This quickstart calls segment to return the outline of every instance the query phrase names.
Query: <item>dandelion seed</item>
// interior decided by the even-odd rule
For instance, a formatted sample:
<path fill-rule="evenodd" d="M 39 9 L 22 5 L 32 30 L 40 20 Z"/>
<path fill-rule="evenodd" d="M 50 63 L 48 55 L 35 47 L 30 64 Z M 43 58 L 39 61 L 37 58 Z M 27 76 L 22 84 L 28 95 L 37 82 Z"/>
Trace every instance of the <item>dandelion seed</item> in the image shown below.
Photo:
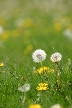
<path fill-rule="evenodd" d="M 36 89 L 39 90 L 47 90 L 48 88 L 48 84 L 46 83 L 39 83 Z"/>
<path fill-rule="evenodd" d="M 28 92 L 30 89 L 30 84 L 24 84 L 23 86 L 19 87 L 18 88 L 19 91 L 24 92 Z"/>
<path fill-rule="evenodd" d="M 0 67 L 4 66 L 4 63 L 0 63 Z"/>
<path fill-rule="evenodd" d="M 40 104 L 33 104 L 28 107 L 30 108 L 42 108 Z"/>
<path fill-rule="evenodd" d="M 57 53 L 52 54 L 50 58 L 51 61 L 57 63 L 55 62 L 59 62 L 62 58 L 62 55 L 60 53 L 56 52 Z"/>
<path fill-rule="evenodd" d="M 59 105 L 61 104 L 56 104 L 51 107 L 52 108 L 63 108 Z"/>
<path fill-rule="evenodd" d="M 37 63 L 44 61 L 45 60 L 47 55 L 44 50 L 39 49 L 35 51 L 34 52 L 32 55 L 33 61 L 35 62 L 39 62 Z"/>

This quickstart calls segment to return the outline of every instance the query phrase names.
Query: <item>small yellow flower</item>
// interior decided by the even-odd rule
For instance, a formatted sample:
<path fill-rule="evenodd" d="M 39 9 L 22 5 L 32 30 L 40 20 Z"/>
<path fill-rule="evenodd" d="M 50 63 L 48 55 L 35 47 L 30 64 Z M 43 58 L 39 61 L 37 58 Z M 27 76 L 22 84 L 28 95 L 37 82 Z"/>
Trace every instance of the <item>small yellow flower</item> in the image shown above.
<path fill-rule="evenodd" d="M 32 19 L 24 19 L 24 27 L 32 27 L 33 26 L 33 22 Z"/>
<path fill-rule="evenodd" d="M 33 72 L 38 73 L 40 74 L 47 71 L 49 69 L 46 67 L 42 67 L 38 69 Z"/>
<path fill-rule="evenodd" d="M 60 31 L 62 28 L 61 22 L 60 24 L 59 22 L 54 24 L 54 28 L 56 31 Z"/>
<path fill-rule="evenodd" d="M 50 67 L 43 66 L 45 67 L 42 67 L 34 71 L 35 73 L 39 73 L 40 74 L 44 72 L 54 72 L 54 70 L 49 68 Z"/>
<path fill-rule="evenodd" d="M 39 83 L 36 89 L 39 90 L 47 90 L 48 88 L 48 84 L 46 83 Z"/>
<path fill-rule="evenodd" d="M 4 30 L 4 33 L 3 31 L 1 38 L 0 36 L 0 40 L 4 41 L 8 40 L 7 39 L 10 35 L 10 31 L 6 30 Z"/>
<path fill-rule="evenodd" d="M 29 45 L 25 48 L 24 53 L 26 55 L 28 54 L 32 51 L 33 47 L 32 45 L 31 45 Z"/>
<path fill-rule="evenodd" d="M 49 72 L 54 72 L 54 70 L 49 68 L 48 71 Z"/>
<path fill-rule="evenodd" d="M 4 63 L 0 63 L 0 67 L 4 66 Z"/>
<path fill-rule="evenodd" d="M 40 104 L 33 104 L 28 107 L 30 108 L 42 108 Z"/>

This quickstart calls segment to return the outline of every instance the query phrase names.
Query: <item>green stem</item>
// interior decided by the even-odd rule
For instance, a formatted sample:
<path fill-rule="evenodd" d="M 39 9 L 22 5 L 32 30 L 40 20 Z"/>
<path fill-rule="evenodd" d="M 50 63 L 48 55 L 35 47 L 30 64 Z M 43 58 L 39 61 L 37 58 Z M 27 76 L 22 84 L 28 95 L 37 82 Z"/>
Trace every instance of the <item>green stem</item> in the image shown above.
<path fill-rule="evenodd" d="M 58 89 L 60 89 L 60 75 L 58 65 L 58 61 L 56 64 L 56 71 L 57 81 Z"/>
<path fill-rule="evenodd" d="M 40 62 L 41 66 L 42 67 L 43 67 L 42 62 Z"/>
<path fill-rule="evenodd" d="M 24 108 L 24 103 L 26 98 L 26 94 L 25 93 L 22 101 L 22 108 Z"/>

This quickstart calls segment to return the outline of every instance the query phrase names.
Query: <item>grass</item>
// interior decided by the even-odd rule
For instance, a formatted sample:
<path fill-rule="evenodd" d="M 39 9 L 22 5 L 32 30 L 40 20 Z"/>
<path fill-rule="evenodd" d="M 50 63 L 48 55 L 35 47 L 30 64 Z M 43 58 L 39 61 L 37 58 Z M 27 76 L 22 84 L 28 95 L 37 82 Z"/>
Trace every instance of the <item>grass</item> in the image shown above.
<path fill-rule="evenodd" d="M 60 13 L 60 17 L 56 16 L 56 20 L 54 19 L 54 15 L 58 14 L 59 10 L 52 10 L 48 13 L 47 14 L 46 10 L 41 10 L 40 8 L 34 7 L 30 9 L 30 7 L 28 8 L 28 5 L 24 5 L 27 6 L 27 7 L 22 7 L 22 9 L 20 4 L 11 14 L 9 13 L 12 16 L 8 19 L 7 20 L 8 13 L 6 17 L 0 18 L 0 24 L 4 29 L 4 30 L 3 34 L 0 34 L 0 60 L 1 64 L 3 61 L 4 65 L 4 66 L 0 68 L 0 108 L 22 108 L 22 101 L 25 94 L 26 98 L 24 104 L 24 108 L 29 108 L 29 105 L 34 103 L 39 104 L 44 108 L 49 108 L 53 105 L 58 103 L 64 108 L 72 108 L 72 52 L 72 47 L 71 49 L 72 44 L 72 40 L 67 39 L 69 38 L 64 37 L 63 32 L 65 29 L 69 28 L 71 29 L 71 22 L 72 17 L 70 13 L 69 14 L 70 11 L 65 14 Z M 37 69 L 41 67 L 42 66 L 38 63 L 34 63 L 32 59 L 32 55 L 33 51 L 40 48 L 43 49 L 47 53 L 47 57 L 45 61 L 43 61 L 43 66 L 49 67 L 50 68 L 54 70 L 54 72 L 52 73 L 47 73 L 47 77 L 43 74 L 34 73 L 33 70 L 34 66 Z M 62 59 L 59 64 L 60 76 L 60 90 L 57 89 L 57 83 L 55 66 L 50 60 L 51 53 L 52 54 L 56 52 L 60 52 L 62 55 Z M 29 90 L 26 94 L 19 91 L 18 92 L 18 87 L 23 85 L 27 83 L 30 83 L 31 87 L 30 92 Z M 39 85 L 37 84 L 42 82 L 47 82 L 48 84 L 48 90 L 44 91 L 37 91 L 36 88 Z M 66 23 L 66 24 L 60 22 L 61 20 L 62 22 L 63 18 Z M 25 4 L 28 4 L 28 1 L 26 1 Z M 21 4 L 24 2 L 21 0 Z M 19 8 L 21 10 L 16 10 Z M 18 23 L 18 19 L 20 20 Z M 23 12 L 24 10 L 24 13 L 20 13 Z M 19 13 L 17 12 L 20 11 Z"/>

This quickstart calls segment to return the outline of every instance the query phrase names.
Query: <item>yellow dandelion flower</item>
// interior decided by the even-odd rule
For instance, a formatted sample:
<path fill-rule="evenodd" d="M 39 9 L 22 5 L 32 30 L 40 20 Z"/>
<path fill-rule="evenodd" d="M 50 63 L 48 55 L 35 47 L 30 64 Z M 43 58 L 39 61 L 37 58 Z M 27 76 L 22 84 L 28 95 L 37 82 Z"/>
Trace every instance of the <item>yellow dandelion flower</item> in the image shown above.
<path fill-rule="evenodd" d="M 28 45 L 24 51 L 25 56 L 26 55 L 30 53 L 32 51 L 33 47 L 32 45 Z"/>
<path fill-rule="evenodd" d="M 49 67 L 48 72 L 54 72 L 54 69 L 50 69 Z"/>
<path fill-rule="evenodd" d="M 0 67 L 4 66 L 4 63 L 0 63 Z"/>
<path fill-rule="evenodd" d="M 33 23 L 32 19 L 25 19 L 24 22 L 24 27 L 30 27 L 34 24 Z"/>
<path fill-rule="evenodd" d="M 48 68 L 44 66 L 44 67 L 39 68 L 39 69 L 36 71 L 40 74 L 44 72 L 47 72 L 48 70 Z"/>
<path fill-rule="evenodd" d="M 39 83 L 36 89 L 39 90 L 47 90 L 48 88 L 48 84 L 46 83 Z"/>
<path fill-rule="evenodd" d="M 43 66 L 45 67 L 42 67 L 34 71 L 35 73 L 39 73 L 40 74 L 44 72 L 54 72 L 54 70 L 49 68 L 50 67 Z"/>
<path fill-rule="evenodd" d="M 60 31 L 62 28 L 61 22 L 60 24 L 59 22 L 54 24 L 54 28 L 56 31 Z"/>
<path fill-rule="evenodd" d="M 30 108 L 42 108 L 40 104 L 33 104 L 28 107 Z"/>
<path fill-rule="evenodd" d="M 10 35 L 10 31 L 6 30 L 5 29 L 1 37 L 0 38 L 2 41 L 6 41 L 7 39 Z"/>

